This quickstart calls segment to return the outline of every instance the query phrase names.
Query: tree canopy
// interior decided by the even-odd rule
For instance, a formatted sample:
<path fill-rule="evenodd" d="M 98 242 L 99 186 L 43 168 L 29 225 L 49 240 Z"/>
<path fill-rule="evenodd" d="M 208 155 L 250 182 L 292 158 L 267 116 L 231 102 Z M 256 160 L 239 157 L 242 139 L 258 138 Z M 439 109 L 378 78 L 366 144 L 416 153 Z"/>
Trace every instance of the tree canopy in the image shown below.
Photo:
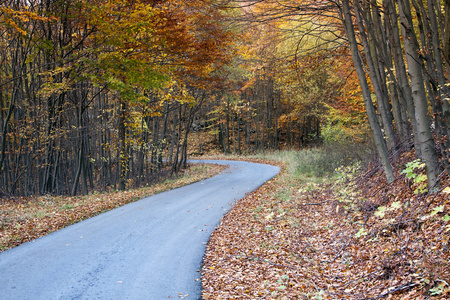
<path fill-rule="evenodd" d="M 384 1 L 380 3 L 340 1 L 271 1 L 179 0 L 18 1 L 8 0 L 0 5 L 0 57 L 2 64 L 0 76 L 1 148 L 0 159 L 2 191 L 7 194 L 86 193 L 90 190 L 141 185 L 167 161 L 174 173 L 185 165 L 188 152 L 201 153 L 202 142 L 197 145 L 188 141 L 192 131 L 209 133 L 217 147 L 226 153 L 250 153 L 258 150 L 306 147 L 328 141 L 367 142 L 368 125 L 388 182 L 394 179 L 391 153 L 407 150 L 413 145 L 417 156 L 426 165 L 429 187 L 438 188 L 441 171 L 449 171 L 448 39 L 448 5 L 437 1 Z"/>

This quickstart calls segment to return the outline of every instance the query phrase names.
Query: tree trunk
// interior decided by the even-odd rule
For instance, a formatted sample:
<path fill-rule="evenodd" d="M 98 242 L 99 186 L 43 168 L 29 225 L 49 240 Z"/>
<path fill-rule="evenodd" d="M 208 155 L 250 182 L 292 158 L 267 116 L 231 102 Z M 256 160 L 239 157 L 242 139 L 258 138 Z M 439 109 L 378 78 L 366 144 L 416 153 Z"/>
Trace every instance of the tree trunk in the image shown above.
<path fill-rule="evenodd" d="M 126 186 L 126 179 L 128 164 L 128 157 L 126 149 L 126 130 L 125 126 L 126 118 L 126 104 L 125 100 L 119 99 L 119 104 L 118 135 L 119 142 L 118 155 L 118 190 L 125 190 Z"/>
<path fill-rule="evenodd" d="M 385 23 L 388 30 L 387 31 L 390 38 L 391 45 L 396 74 L 396 76 L 390 71 L 391 78 L 397 78 L 397 82 L 400 99 L 403 107 L 406 107 L 410 120 L 414 136 L 417 136 L 418 129 L 417 128 L 417 122 L 415 118 L 415 108 L 413 103 L 409 81 L 407 74 L 405 62 L 403 56 L 403 50 L 401 43 L 399 32 L 398 23 L 399 16 L 397 15 L 394 2 L 391 0 L 384 0 L 383 5 L 386 12 L 385 17 Z M 416 156 L 421 157 L 421 148 L 416 139 L 414 139 Z"/>
<path fill-rule="evenodd" d="M 389 116 L 389 112 L 386 106 L 387 102 L 379 78 L 375 64 L 372 58 L 376 55 L 371 48 L 367 37 L 365 33 L 365 29 L 362 20 L 361 12 L 359 6 L 359 5 L 356 1 L 354 7 L 359 30 L 360 38 L 364 47 L 365 56 L 368 67 L 371 80 L 377 99 L 377 108 L 382 121 L 383 126 L 387 139 L 388 148 L 395 148 L 396 143 L 395 138 L 394 132 L 392 126 L 392 121 Z"/>
<path fill-rule="evenodd" d="M 411 83 L 412 96 L 415 106 L 415 118 L 417 122 L 417 128 L 418 130 L 416 138 L 421 149 L 422 158 L 425 163 L 429 187 L 435 187 L 438 183 L 438 178 L 439 170 L 434 141 L 432 136 L 430 119 L 428 115 L 428 106 L 424 84 L 424 78 L 422 72 L 423 69 L 422 60 L 419 56 L 420 48 L 414 31 L 411 13 L 411 9 L 408 0 L 398 0 L 399 11 L 402 28 L 403 39 Z"/>
<path fill-rule="evenodd" d="M 388 156 L 386 143 L 383 137 L 381 129 L 377 120 L 375 110 L 372 101 L 368 84 L 366 80 L 366 76 L 363 68 L 359 53 L 356 39 L 348 0 L 343 0 L 343 10 L 342 21 L 343 21 L 347 37 L 349 41 L 352 57 L 358 76 L 363 94 L 364 102 L 370 125 L 371 126 L 375 143 L 388 183 L 393 182 L 395 178 L 393 172 Z"/>

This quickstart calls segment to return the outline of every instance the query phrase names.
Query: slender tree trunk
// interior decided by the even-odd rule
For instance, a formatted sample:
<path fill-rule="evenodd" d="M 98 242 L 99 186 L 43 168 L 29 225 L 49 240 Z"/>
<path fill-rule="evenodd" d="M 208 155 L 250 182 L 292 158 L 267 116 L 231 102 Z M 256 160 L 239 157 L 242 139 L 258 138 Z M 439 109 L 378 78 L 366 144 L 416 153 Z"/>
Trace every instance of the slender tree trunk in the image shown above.
<path fill-rule="evenodd" d="M 412 96 L 415 106 L 415 118 L 417 122 L 417 127 L 418 131 L 416 137 L 421 148 L 421 154 L 426 166 L 427 177 L 429 186 L 434 188 L 438 183 L 439 170 L 437 156 L 435 150 L 435 145 L 431 131 L 431 123 L 428 114 L 428 105 L 424 83 L 422 59 L 419 56 L 420 48 L 416 36 L 414 32 L 410 6 L 408 0 L 398 0 L 399 11 L 402 28 L 403 39 L 411 82 Z"/>
<path fill-rule="evenodd" d="M 169 154 L 169 164 L 173 164 L 173 160 L 174 148 L 176 144 L 177 138 L 179 137 L 177 134 L 178 123 L 179 121 L 178 117 L 178 113 L 179 112 L 175 111 L 173 119 L 173 128 L 171 140 L 171 144 Z M 177 104 L 178 106 L 180 105 L 178 104 Z"/>
<path fill-rule="evenodd" d="M 226 118 L 226 134 L 225 132 L 226 144 L 225 153 L 228 154 L 230 153 L 230 101 L 229 97 L 227 97 L 227 101 Z"/>
<path fill-rule="evenodd" d="M 126 186 L 126 179 L 128 164 L 128 160 L 126 148 L 126 130 L 125 126 L 126 118 L 126 103 L 123 99 L 119 99 L 119 105 L 118 136 L 119 140 L 118 159 L 118 190 L 125 190 Z"/>
<path fill-rule="evenodd" d="M 376 116 L 375 110 L 373 106 L 369 88 L 366 77 L 359 54 L 357 43 L 353 27 L 352 17 L 348 0 L 343 0 L 343 13 L 342 20 L 344 23 L 346 34 L 349 41 L 352 57 L 358 76 L 363 94 L 364 101 L 368 117 L 372 130 L 375 143 L 388 183 L 392 182 L 395 178 L 388 156 L 386 143 L 384 139 L 378 122 Z"/>
<path fill-rule="evenodd" d="M 231 118 L 232 126 L 232 136 L 233 150 L 233 154 L 236 154 L 236 139 L 235 134 L 236 124 L 235 115 L 233 111 L 233 117 Z"/>
<path fill-rule="evenodd" d="M 79 148 L 78 157 L 78 162 L 77 171 L 74 178 L 74 182 L 71 191 L 71 195 L 74 196 L 76 195 L 77 187 L 78 189 L 79 180 L 81 173 L 82 167 L 83 151 L 83 147 L 81 147 Z"/>
<path fill-rule="evenodd" d="M 406 107 L 410 120 L 414 136 L 417 136 L 418 132 L 417 126 L 417 122 L 415 118 L 415 107 L 412 98 L 411 89 L 407 75 L 405 62 L 403 56 L 403 51 L 399 34 L 398 21 L 399 17 L 396 12 L 395 5 L 393 0 L 384 0 L 383 4 L 385 12 L 385 23 L 388 30 L 387 31 L 390 38 L 396 74 L 397 76 L 390 72 L 391 79 L 397 78 L 397 82 L 400 99 L 403 107 Z M 416 156 L 421 157 L 421 148 L 416 139 L 414 139 Z"/>
<path fill-rule="evenodd" d="M 369 44 L 368 39 L 365 33 L 365 29 L 362 20 L 361 12 L 359 6 L 359 5 L 356 1 L 354 6 L 361 39 L 362 43 L 364 47 L 366 61 L 368 66 L 371 80 L 377 99 L 377 108 L 380 115 L 387 139 L 388 148 L 395 148 L 396 143 L 395 139 L 395 135 L 392 126 L 392 121 L 389 115 L 388 109 L 386 106 L 387 102 L 385 98 L 385 94 L 382 88 L 374 61 L 371 58 L 377 54 L 372 52 Z"/>
<path fill-rule="evenodd" d="M 443 42 L 444 42 L 443 48 L 444 52 L 444 60 L 446 64 L 447 68 L 447 72 L 450 72 L 450 0 L 444 0 L 445 20 L 445 25 Z"/>
<path fill-rule="evenodd" d="M 238 116 L 237 124 L 238 140 L 238 148 L 237 152 L 238 150 L 238 155 L 241 155 L 241 136 L 240 119 Z"/>

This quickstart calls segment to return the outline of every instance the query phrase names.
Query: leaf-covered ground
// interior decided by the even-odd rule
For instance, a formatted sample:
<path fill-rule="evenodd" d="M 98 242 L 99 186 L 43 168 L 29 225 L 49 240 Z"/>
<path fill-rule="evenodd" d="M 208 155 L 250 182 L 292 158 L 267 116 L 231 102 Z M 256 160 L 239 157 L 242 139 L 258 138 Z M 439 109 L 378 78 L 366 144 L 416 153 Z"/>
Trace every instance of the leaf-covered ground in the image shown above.
<path fill-rule="evenodd" d="M 427 196 L 418 192 L 421 183 L 405 177 L 400 171 L 407 169 L 406 163 L 412 159 L 407 153 L 397 161 L 397 181 L 387 186 L 378 167 L 370 166 L 366 173 L 354 176 L 353 169 L 341 170 L 334 184 L 319 185 L 303 181 L 285 169 L 280 175 L 236 204 L 226 216 L 209 241 L 202 272 L 203 299 L 450 299 L 450 259 L 449 246 L 450 226 L 449 177 L 442 177 L 440 192 Z M 421 175 L 423 171 L 420 166 L 411 172 Z"/>
<path fill-rule="evenodd" d="M 196 164 L 185 170 L 177 177 L 173 178 L 169 177 L 162 181 L 144 188 L 124 191 L 117 191 L 106 193 L 94 193 L 87 196 L 65 197 L 42 196 L 38 197 L 0 199 L 0 252 L 19 245 L 60 229 L 72 224 L 126 204 L 161 192 L 183 186 L 216 175 L 226 167 L 218 165 L 208 165 Z"/>

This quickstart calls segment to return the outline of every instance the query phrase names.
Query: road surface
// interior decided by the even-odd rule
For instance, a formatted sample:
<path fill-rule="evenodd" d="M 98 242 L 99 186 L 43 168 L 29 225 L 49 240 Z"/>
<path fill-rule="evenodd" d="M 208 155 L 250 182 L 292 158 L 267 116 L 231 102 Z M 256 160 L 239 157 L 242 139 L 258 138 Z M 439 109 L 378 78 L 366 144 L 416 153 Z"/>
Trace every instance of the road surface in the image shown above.
<path fill-rule="evenodd" d="M 140 200 L 76 224 L 15 248 L 0 253 L 0 300 L 101 299 L 141 299 L 145 300 L 174 299 L 201 299 L 201 291 L 200 270 L 205 249 L 210 235 L 234 201 L 243 198 L 245 194 L 254 190 L 279 172 L 279 167 L 245 162 L 223 161 L 196 161 L 230 165 L 229 169 L 210 179 Z"/>

